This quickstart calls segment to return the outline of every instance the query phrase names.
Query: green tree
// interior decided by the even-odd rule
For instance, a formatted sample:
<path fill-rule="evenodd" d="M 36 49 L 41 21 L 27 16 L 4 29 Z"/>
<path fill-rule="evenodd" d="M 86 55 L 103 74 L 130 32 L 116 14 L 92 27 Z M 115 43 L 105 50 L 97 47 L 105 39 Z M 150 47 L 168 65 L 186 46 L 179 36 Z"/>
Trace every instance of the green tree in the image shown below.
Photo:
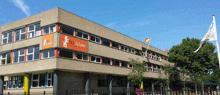
<path fill-rule="evenodd" d="M 147 68 L 145 67 L 144 67 L 146 63 L 147 62 L 142 61 L 144 62 L 140 62 L 139 60 L 130 59 L 132 60 L 128 63 L 130 64 L 134 67 L 130 70 L 132 70 L 130 74 L 129 74 L 127 78 L 129 79 L 132 85 L 139 85 L 139 89 L 141 84 L 143 81 L 143 77 L 144 79 L 143 73 L 146 72 Z"/>

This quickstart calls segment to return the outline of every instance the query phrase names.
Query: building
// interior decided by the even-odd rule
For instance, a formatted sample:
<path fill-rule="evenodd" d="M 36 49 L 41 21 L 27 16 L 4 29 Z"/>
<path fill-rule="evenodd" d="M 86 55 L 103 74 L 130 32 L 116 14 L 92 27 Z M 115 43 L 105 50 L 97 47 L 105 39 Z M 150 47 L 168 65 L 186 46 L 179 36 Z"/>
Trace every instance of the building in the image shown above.
<path fill-rule="evenodd" d="M 1 59 L 0 74 L 0 93 L 18 93 L 29 92 L 31 93 L 44 91 L 57 93 L 58 92 L 73 91 L 90 92 L 93 90 L 94 92 L 107 91 L 121 91 L 125 89 L 134 90 L 129 83 L 126 77 L 131 71 L 132 66 L 129 64 L 130 58 L 134 59 L 138 59 L 141 61 L 146 61 L 146 67 L 150 67 L 148 70 L 149 72 L 144 73 L 146 80 L 151 79 L 158 79 L 159 75 L 158 70 L 162 69 L 162 65 L 171 63 L 167 61 L 168 55 L 166 51 L 160 50 L 154 47 L 150 46 L 148 51 L 146 54 L 146 49 L 148 45 L 100 25 L 59 8 L 55 8 L 50 10 L 7 24 L 1 26 L 1 37 L 2 43 L 0 47 L 1 54 L 0 59 Z M 149 85 L 146 81 L 144 85 Z M 1 88 L 4 88 L 3 92 Z"/>

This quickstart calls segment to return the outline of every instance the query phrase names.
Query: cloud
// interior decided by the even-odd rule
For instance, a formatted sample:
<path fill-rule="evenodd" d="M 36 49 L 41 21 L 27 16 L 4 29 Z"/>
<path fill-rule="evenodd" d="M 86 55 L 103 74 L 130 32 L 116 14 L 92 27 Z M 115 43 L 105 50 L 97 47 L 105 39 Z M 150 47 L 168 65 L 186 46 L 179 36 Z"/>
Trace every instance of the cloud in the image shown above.
<path fill-rule="evenodd" d="M 103 26 L 110 28 L 114 28 L 116 26 L 117 22 L 110 22 L 112 23 L 108 23 Z"/>
<path fill-rule="evenodd" d="M 30 6 L 27 6 L 24 2 L 24 0 L 12 0 L 13 3 L 19 8 L 28 16 L 30 16 L 29 7 Z"/>

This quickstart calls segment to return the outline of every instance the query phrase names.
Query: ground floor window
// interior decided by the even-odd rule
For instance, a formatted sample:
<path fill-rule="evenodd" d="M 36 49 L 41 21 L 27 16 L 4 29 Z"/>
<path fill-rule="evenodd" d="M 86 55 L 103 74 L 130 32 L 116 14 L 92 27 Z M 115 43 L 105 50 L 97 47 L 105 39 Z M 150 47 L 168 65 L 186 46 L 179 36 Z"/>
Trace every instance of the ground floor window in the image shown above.
<path fill-rule="evenodd" d="M 24 76 L 18 76 L 18 88 L 23 88 L 24 86 Z"/>
<path fill-rule="evenodd" d="M 8 85 L 8 81 L 4 81 L 4 85 L 2 86 L 4 86 L 3 90 L 7 89 Z"/>
<path fill-rule="evenodd" d="M 107 75 L 98 75 L 98 87 L 108 87 L 108 84 Z"/>
<path fill-rule="evenodd" d="M 53 72 L 49 72 L 51 73 L 48 73 L 47 78 L 47 86 L 49 87 L 53 86 Z"/>
<path fill-rule="evenodd" d="M 114 87 L 126 87 L 126 83 L 127 81 L 126 77 L 118 76 L 113 76 L 113 80 L 112 85 Z"/>
<path fill-rule="evenodd" d="M 32 77 L 32 87 L 44 87 L 45 85 L 45 73 L 41 74 L 33 74 Z"/>
<path fill-rule="evenodd" d="M 9 77 L 9 87 L 7 88 L 11 89 L 16 88 L 16 84 L 17 76 L 11 76 L 13 77 Z"/>

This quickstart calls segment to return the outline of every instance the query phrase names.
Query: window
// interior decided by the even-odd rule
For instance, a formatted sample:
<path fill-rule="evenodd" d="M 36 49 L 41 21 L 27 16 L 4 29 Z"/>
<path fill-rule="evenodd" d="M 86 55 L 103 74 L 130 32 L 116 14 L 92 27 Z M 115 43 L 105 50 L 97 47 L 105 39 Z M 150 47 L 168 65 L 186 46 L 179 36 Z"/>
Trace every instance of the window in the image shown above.
<path fill-rule="evenodd" d="M 133 68 L 133 67 L 130 63 L 130 69 Z"/>
<path fill-rule="evenodd" d="M 88 39 L 89 35 L 88 34 L 81 31 L 82 30 L 77 30 L 77 37 L 85 39 L 89 40 Z"/>
<path fill-rule="evenodd" d="M 13 31 L 8 32 L 2 33 L 2 44 L 12 43 L 12 39 Z"/>
<path fill-rule="evenodd" d="M 148 51 L 147 50 L 148 58 L 151 58 L 151 53 L 152 52 Z"/>
<path fill-rule="evenodd" d="M 114 60 L 112 60 L 113 62 L 113 66 L 121 66 L 119 64 L 119 60 L 112 59 Z"/>
<path fill-rule="evenodd" d="M 98 37 L 91 35 L 91 41 L 98 43 L 102 42 L 100 41 L 102 40 Z"/>
<path fill-rule="evenodd" d="M 130 53 L 134 53 L 135 49 L 134 49 L 130 47 L 129 46 L 129 51 Z"/>
<path fill-rule="evenodd" d="M 16 83 L 17 77 L 15 76 L 11 76 L 13 77 L 9 77 L 9 89 L 17 88 L 16 87 Z"/>
<path fill-rule="evenodd" d="M 101 57 L 95 56 L 91 56 L 90 60 L 92 61 L 90 62 L 101 63 Z"/>
<path fill-rule="evenodd" d="M 167 60 L 167 57 L 165 57 L 165 60 Z"/>
<path fill-rule="evenodd" d="M 127 68 L 127 64 L 129 63 L 122 61 L 121 60 L 122 66 L 123 67 Z"/>
<path fill-rule="evenodd" d="M 140 50 L 136 50 L 136 55 L 137 55 L 141 56 L 142 55 L 142 51 Z"/>
<path fill-rule="evenodd" d="M 112 79 L 113 79 L 112 84 L 113 87 L 126 87 L 127 80 L 126 77 L 120 76 L 113 76 Z"/>
<path fill-rule="evenodd" d="M 142 56 L 145 57 L 146 57 L 146 53 L 147 49 L 142 47 Z"/>
<path fill-rule="evenodd" d="M 33 74 L 32 77 L 32 87 L 44 87 L 45 85 L 45 73 L 41 74 Z"/>
<path fill-rule="evenodd" d="M 102 40 L 102 44 L 109 47 L 110 45 L 110 41 L 106 39 L 103 38 Z"/>
<path fill-rule="evenodd" d="M 45 35 L 51 33 L 56 32 L 56 26 L 55 25 L 51 25 L 51 26 L 44 27 L 43 30 L 43 35 Z"/>
<path fill-rule="evenodd" d="M 66 50 L 60 50 L 59 55 L 61 57 L 69 58 L 73 58 L 73 52 Z"/>
<path fill-rule="evenodd" d="M 160 71 L 161 70 L 161 66 L 158 66 L 158 70 Z"/>
<path fill-rule="evenodd" d="M 119 44 L 115 42 L 112 41 L 112 47 L 118 49 L 119 49 Z"/>
<path fill-rule="evenodd" d="M 60 33 L 68 34 L 69 35 L 73 35 L 74 31 L 74 28 L 63 25 L 60 25 Z"/>
<path fill-rule="evenodd" d="M 28 27 L 28 38 L 31 38 L 36 36 L 40 36 L 41 34 L 41 28 L 39 22 L 38 24 L 30 25 Z"/>
<path fill-rule="evenodd" d="M 127 46 L 121 45 L 121 50 L 128 52 L 127 51 Z"/>
<path fill-rule="evenodd" d="M 23 88 L 24 86 L 24 76 L 18 76 L 18 88 Z"/>
<path fill-rule="evenodd" d="M 157 66 L 155 65 L 153 65 L 154 69 L 154 72 L 157 72 Z"/>
<path fill-rule="evenodd" d="M 98 87 L 108 87 L 108 84 L 107 75 L 98 75 Z"/>
<path fill-rule="evenodd" d="M 74 54 L 76 55 L 76 59 L 79 60 L 88 61 L 88 54 L 85 54 L 77 52 Z"/>
<path fill-rule="evenodd" d="M 153 59 L 156 60 L 156 53 L 153 53 L 152 56 Z"/>
<path fill-rule="evenodd" d="M 1 65 L 4 65 L 11 64 L 11 53 L 2 53 L 1 56 Z"/>
<path fill-rule="evenodd" d="M 4 81 L 3 87 L 4 86 L 3 90 L 6 90 L 8 87 L 8 81 Z"/>
<path fill-rule="evenodd" d="M 160 56 L 161 55 L 157 54 L 157 60 L 160 61 Z"/>
<path fill-rule="evenodd" d="M 15 30 L 15 43 L 17 41 L 26 39 L 26 32 L 25 28 L 23 28 Z"/>
<path fill-rule="evenodd" d="M 31 47 L 27 48 L 27 61 L 35 60 L 39 59 L 40 53 L 38 45 L 37 47 Z"/>
<path fill-rule="evenodd" d="M 48 58 L 56 57 L 55 56 L 55 50 L 53 48 L 52 50 L 48 50 L 42 51 L 42 57 L 43 59 Z"/>
<path fill-rule="evenodd" d="M 47 78 L 47 86 L 49 87 L 53 86 L 53 72 L 49 72 L 51 73 L 48 73 Z"/>
<path fill-rule="evenodd" d="M 24 57 L 25 59 L 24 55 L 25 57 L 25 49 L 18 49 L 20 50 L 15 50 L 13 56 L 13 62 L 15 63 L 20 62 L 24 62 Z"/>
<path fill-rule="evenodd" d="M 152 64 L 148 63 L 148 71 L 152 71 Z"/>
<path fill-rule="evenodd" d="M 110 59 L 108 58 L 103 57 L 102 60 L 103 58 L 103 64 L 111 65 L 110 64 Z"/>
<path fill-rule="evenodd" d="M 164 59 L 164 56 L 161 55 L 161 59 Z"/>

